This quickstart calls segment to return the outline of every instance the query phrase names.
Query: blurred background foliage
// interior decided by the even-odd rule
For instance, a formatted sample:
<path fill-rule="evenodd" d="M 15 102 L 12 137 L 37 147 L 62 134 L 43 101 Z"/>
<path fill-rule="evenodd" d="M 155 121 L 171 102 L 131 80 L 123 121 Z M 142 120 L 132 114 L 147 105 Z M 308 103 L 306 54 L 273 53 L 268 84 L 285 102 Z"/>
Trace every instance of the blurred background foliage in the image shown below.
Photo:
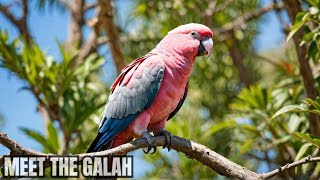
<path fill-rule="evenodd" d="M 194 22 L 205 24 L 214 30 L 214 51 L 209 59 L 198 58 L 190 80 L 188 97 L 181 110 L 167 125 L 166 129 L 173 134 L 202 144 L 233 161 L 253 170 L 266 172 L 309 155 L 319 155 L 320 137 L 320 100 L 318 99 L 320 78 L 319 68 L 320 0 L 269 1 L 267 5 L 255 0 L 222 0 L 136 0 L 129 3 L 122 1 L 48 0 L 34 0 L 38 3 L 30 5 L 30 0 L 22 0 L 0 5 L 0 11 L 20 32 L 20 37 L 11 37 L 4 27 L 0 27 L 0 66 L 22 80 L 25 85 L 21 89 L 30 91 L 38 101 L 37 109 L 42 116 L 45 123 L 44 131 L 40 132 L 25 128 L 20 128 L 26 135 L 42 145 L 44 152 L 60 154 L 83 153 L 95 136 L 100 116 L 108 97 L 110 84 L 104 84 L 104 78 L 111 82 L 124 65 L 150 51 L 168 31 L 179 25 Z M 64 42 L 57 42 L 60 51 L 59 58 L 45 53 L 33 38 L 28 27 L 28 11 L 41 11 L 45 9 L 51 11 L 57 9 L 71 14 L 68 39 Z M 220 176 L 200 163 L 189 159 L 182 154 L 172 151 L 159 151 L 153 155 L 142 155 L 151 168 L 145 174 L 145 178 L 178 179 L 221 178 Z M 262 15 L 272 10 L 277 16 L 287 40 L 280 48 L 259 52 L 255 46 L 254 41 L 259 33 L 258 25 L 267 21 Z M 280 175 L 281 179 L 320 179 L 320 163 L 304 165 Z M 106 61 L 113 61 L 117 71 L 107 77 L 103 77 L 101 71 L 105 62 L 103 57 L 104 47 L 111 58 Z M 21 17 L 10 16 L 12 6 L 21 7 Z M 125 14 L 119 11 L 118 6 L 122 3 L 130 4 Z M 125 15 L 124 21 L 120 18 Z"/>

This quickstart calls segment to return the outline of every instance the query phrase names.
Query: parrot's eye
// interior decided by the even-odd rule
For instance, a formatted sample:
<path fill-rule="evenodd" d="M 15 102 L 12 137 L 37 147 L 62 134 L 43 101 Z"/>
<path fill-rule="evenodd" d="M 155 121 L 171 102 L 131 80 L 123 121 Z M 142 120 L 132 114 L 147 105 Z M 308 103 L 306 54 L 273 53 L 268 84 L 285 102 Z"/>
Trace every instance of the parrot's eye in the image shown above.
<path fill-rule="evenodd" d="M 193 38 L 198 38 L 198 33 L 195 31 L 191 31 L 190 34 Z"/>

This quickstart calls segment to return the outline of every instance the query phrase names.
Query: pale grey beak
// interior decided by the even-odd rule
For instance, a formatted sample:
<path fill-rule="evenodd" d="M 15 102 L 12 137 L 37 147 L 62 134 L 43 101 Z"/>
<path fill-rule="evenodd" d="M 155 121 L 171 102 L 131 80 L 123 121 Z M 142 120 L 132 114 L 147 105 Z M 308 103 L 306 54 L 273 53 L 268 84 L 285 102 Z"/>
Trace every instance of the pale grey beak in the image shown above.
<path fill-rule="evenodd" d="M 206 52 L 207 52 L 206 58 L 208 58 L 210 55 L 212 51 L 213 47 L 213 42 L 212 38 L 203 38 L 205 39 L 201 40 L 201 42 L 203 46 L 204 47 Z"/>

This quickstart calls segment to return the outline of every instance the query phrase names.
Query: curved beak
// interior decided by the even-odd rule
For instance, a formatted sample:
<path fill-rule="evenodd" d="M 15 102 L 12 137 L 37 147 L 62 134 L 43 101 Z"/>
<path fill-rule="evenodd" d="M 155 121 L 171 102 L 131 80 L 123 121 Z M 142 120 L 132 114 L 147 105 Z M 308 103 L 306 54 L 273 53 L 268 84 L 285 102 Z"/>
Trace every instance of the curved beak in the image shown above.
<path fill-rule="evenodd" d="M 206 37 L 201 40 L 200 41 L 199 49 L 198 50 L 197 56 L 200 56 L 206 54 L 206 58 L 208 58 L 210 55 L 212 51 L 213 46 L 213 42 L 212 38 Z"/>

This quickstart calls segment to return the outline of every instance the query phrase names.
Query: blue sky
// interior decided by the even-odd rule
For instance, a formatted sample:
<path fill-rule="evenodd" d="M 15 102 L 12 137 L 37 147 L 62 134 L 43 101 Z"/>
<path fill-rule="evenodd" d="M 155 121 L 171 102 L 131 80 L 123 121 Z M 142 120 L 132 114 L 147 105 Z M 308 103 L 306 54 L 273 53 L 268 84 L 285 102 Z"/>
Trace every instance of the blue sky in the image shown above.
<path fill-rule="evenodd" d="M 1 87 L 0 100 L 0 111 L 3 115 L 5 119 L 4 127 L 1 127 L 2 131 L 8 133 L 10 137 L 16 140 L 23 145 L 35 149 L 40 150 L 41 146 L 28 138 L 19 130 L 19 127 L 25 127 L 38 130 L 42 132 L 44 126 L 40 116 L 36 111 L 36 101 L 32 94 L 27 91 L 18 90 L 24 85 L 22 81 L 18 79 L 7 71 L 0 67 L 0 83 Z M 31 10 L 29 20 L 31 32 L 36 41 L 39 43 L 42 49 L 50 54 L 56 55 L 57 53 L 56 38 L 63 41 L 67 36 L 66 32 L 68 15 L 59 11 L 56 11 L 50 14 L 48 13 L 41 13 Z M 0 14 L 0 28 L 8 31 L 11 37 L 16 37 L 18 34 L 16 29 Z M 0 153 L 7 152 L 8 150 L 1 146 L 0 149 Z"/>
<path fill-rule="evenodd" d="M 40 115 L 36 110 L 36 101 L 32 94 L 27 91 L 18 90 L 24 85 L 22 81 L 18 79 L 7 71 L 1 68 L 0 69 L 0 111 L 3 115 L 5 119 L 4 125 L 0 127 L 1 131 L 8 133 L 11 138 L 16 140 L 24 146 L 41 151 L 41 146 L 34 141 L 26 137 L 19 129 L 19 127 L 26 127 L 43 132 L 44 125 Z M 69 20 L 69 14 L 60 10 L 56 10 L 51 12 L 40 12 L 31 8 L 30 9 L 29 25 L 32 34 L 36 41 L 46 53 L 57 57 L 59 53 L 57 49 L 56 40 L 63 41 L 67 38 L 67 27 Z M 280 30 L 280 25 L 274 13 L 269 13 L 264 16 L 264 21 L 259 26 L 260 35 L 255 39 L 255 46 L 260 52 L 271 48 L 275 48 L 279 47 L 280 43 L 284 41 L 284 37 Z M 6 29 L 9 33 L 11 37 L 17 37 L 17 30 L 0 14 L 0 29 Z M 112 62 L 106 61 L 105 68 L 112 70 L 114 69 Z M 9 151 L 2 146 L 0 146 L 0 155 Z M 271 2 L 270 0 L 262 0 L 261 4 L 265 5 Z M 126 7 L 122 5 L 120 7 L 120 11 L 124 11 Z M 106 54 L 106 59 L 110 59 L 110 55 Z M 106 74 L 109 78 L 112 73 Z M 8 0 L 2 0 L 2 2 L 8 2 Z"/>

